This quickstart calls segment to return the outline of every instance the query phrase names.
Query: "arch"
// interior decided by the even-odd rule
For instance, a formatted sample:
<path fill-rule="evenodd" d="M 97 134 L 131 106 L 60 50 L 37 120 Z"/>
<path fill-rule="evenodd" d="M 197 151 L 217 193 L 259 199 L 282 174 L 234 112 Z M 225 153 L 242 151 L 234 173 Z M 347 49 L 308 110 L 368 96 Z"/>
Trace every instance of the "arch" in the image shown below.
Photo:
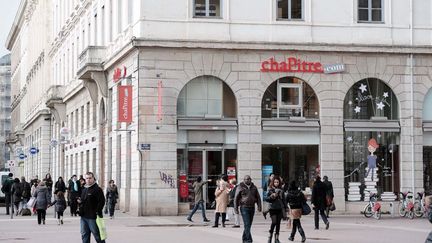
<path fill-rule="evenodd" d="M 233 91 L 227 84 L 217 77 L 208 75 L 204 75 L 195 78 L 186 83 L 180 92 L 177 98 L 177 117 L 188 117 L 235 118 L 237 117 L 237 101 Z"/>
<path fill-rule="evenodd" d="M 432 121 L 432 87 L 427 93 L 424 98 L 423 107 L 423 116 L 422 114 L 423 120 Z"/>
<path fill-rule="evenodd" d="M 354 83 L 345 95 L 344 104 L 344 119 L 370 119 L 373 117 L 385 117 L 389 120 L 399 120 L 399 102 L 393 90 L 382 80 L 375 78 L 366 78 Z"/>
<path fill-rule="evenodd" d="M 289 117 L 296 116 L 294 117 L 319 118 L 319 100 L 317 95 L 313 88 L 304 80 L 293 76 L 285 76 L 273 81 L 267 88 L 263 95 L 261 108 L 262 118 L 274 118 Z"/>

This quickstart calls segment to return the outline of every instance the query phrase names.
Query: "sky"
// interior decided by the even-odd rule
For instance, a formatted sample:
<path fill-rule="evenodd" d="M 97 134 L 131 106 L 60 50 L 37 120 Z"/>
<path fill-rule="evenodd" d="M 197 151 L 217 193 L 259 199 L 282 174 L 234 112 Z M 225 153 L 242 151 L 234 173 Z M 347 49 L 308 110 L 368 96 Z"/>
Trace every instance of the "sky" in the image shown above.
<path fill-rule="evenodd" d="M 20 0 L 0 0 L 0 7 L 1 5 L 0 12 L 0 58 L 4 55 L 9 53 L 5 46 L 5 43 L 8 35 L 16 14 L 17 10 L 19 6 Z"/>

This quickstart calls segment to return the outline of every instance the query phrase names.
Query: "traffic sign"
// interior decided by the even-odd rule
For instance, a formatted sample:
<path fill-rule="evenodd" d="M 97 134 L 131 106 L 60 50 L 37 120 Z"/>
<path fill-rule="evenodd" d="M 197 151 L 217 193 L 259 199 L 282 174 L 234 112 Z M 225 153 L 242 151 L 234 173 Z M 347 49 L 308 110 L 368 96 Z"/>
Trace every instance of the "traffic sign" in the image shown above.
<path fill-rule="evenodd" d="M 17 166 L 14 160 L 9 160 L 6 162 L 6 166 L 4 167 L 9 168 L 13 168 Z"/>
<path fill-rule="evenodd" d="M 18 158 L 22 160 L 26 158 L 26 155 L 22 153 L 21 154 L 20 153 L 18 157 L 20 157 Z"/>
<path fill-rule="evenodd" d="M 151 144 L 139 143 L 138 146 L 138 150 L 141 151 L 147 151 L 151 149 Z"/>
<path fill-rule="evenodd" d="M 31 147 L 30 150 L 30 152 L 32 155 L 38 153 L 39 151 L 37 148 L 33 147 Z"/>

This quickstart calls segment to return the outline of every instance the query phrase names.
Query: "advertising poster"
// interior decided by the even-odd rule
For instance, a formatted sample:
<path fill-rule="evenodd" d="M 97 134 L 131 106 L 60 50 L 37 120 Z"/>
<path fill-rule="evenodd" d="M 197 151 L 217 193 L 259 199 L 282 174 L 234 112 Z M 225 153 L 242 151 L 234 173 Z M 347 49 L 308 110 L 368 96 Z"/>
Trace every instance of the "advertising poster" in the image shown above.
<path fill-rule="evenodd" d="M 271 173 L 273 173 L 273 165 L 263 165 L 262 168 L 262 185 L 264 186 L 266 184 Z M 263 193 L 263 198 L 264 198 L 264 194 Z M 264 193 L 266 192 L 262 192 Z"/>

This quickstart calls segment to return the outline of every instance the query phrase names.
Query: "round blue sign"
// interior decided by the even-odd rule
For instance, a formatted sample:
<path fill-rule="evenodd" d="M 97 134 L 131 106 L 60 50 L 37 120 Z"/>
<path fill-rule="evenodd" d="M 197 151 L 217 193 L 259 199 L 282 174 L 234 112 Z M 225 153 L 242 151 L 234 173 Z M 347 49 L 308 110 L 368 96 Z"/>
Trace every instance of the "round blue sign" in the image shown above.
<path fill-rule="evenodd" d="M 19 159 L 25 159 L 26 155 L 25 157 L 25 154 L 21 153 L 20 155 L 19 153 Z"/>
<path fill-rule="evenodd" d="M 38 151 L 38 149 L 34 147 L 30 148 L 30 153 L 32 154 L 36 154 Z"/>

